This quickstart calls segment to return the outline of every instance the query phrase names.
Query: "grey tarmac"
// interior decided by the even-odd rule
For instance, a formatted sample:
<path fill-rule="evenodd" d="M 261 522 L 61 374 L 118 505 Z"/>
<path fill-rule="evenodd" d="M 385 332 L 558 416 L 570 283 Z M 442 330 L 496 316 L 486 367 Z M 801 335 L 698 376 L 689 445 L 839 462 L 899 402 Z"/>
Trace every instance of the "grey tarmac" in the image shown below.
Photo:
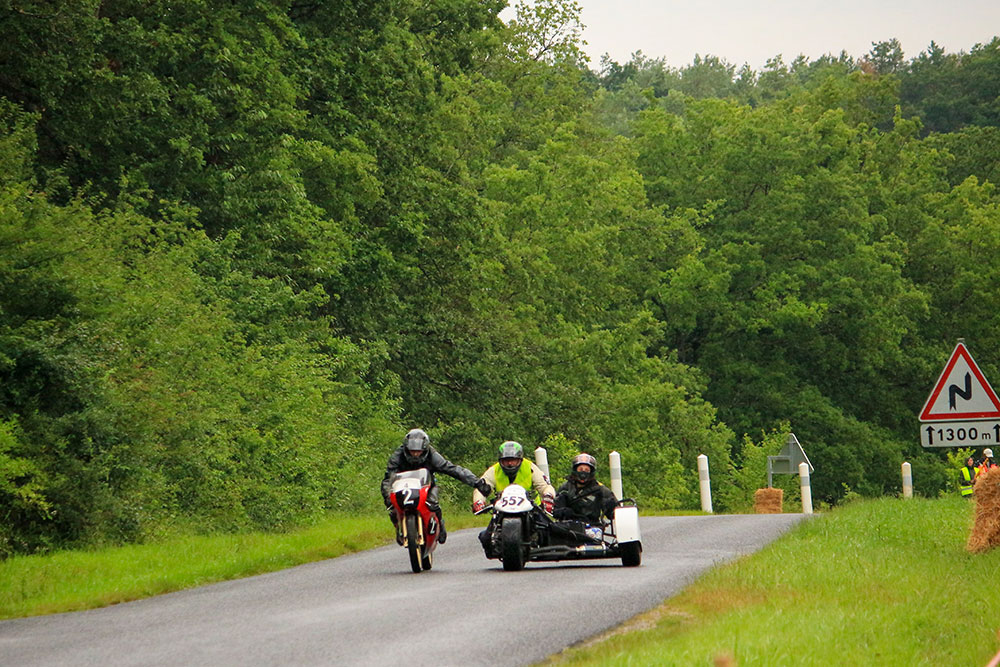
<path fill-rule="evenodd" d="M 485 560 L 473 529 L 451 532 L 447 543 L 436 550 L 433 570 L 412 574 L 406 550 L 394 545 L 245 579 L 225 582 L 96 610 L 36 617 L 0 622 L 0 664 L 23 667 L 64 665 L 114 667 L 170 665 L 225 667 L 314 665 L 501 666 L 528 665 L 607 630 L 661 603 L 714 565 L 760 549 L 804 518 L 801 514 L 642 517 L 643 558 L 641 567 L 625 568 L 618 559 L 530 564 L 521 572 L 505 572 L 498 561 Z"/>

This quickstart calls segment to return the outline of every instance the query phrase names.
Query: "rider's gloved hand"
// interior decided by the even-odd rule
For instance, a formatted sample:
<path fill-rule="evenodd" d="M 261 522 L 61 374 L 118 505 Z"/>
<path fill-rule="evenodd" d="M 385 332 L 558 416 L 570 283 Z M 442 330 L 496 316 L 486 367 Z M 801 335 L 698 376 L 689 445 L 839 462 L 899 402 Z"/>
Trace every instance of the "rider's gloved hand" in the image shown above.
<path fill-rule="evenodd" d="M 545 494 L 542 498 L 542 504 L 545 511 L 550 514 L 553 512 L 554 500 L 551 496 Z"/>
<path fill-rule="evenodd" d="M 483 500 L 478 500 L 472 503 L 472 508 L 473 512 L 478 512 L 485 508 L 486 504 Z"/>
<path fill-rule="evenodd" d="M 488 482 L 485 479 L 481 478 L 475 482 L 475 488 L 483 495 L 488 497 L 492 491 L 492 488 Z"/>

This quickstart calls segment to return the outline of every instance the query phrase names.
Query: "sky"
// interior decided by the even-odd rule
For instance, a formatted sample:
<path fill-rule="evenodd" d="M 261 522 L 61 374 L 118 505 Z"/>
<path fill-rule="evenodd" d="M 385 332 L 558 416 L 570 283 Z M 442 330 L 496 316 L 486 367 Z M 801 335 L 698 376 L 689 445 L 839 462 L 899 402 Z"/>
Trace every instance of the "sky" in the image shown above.
<path fill-rule="evenodd" d="M 870 52 L 873 43 L 898 38 L 907 60 L 926 50 L 932 40 L 948 53 L 967 52 L 977 43 L 987 43 L 995 36 L 1000 36 L 1000 0 L 826 0 L 822 2 L 801 0 L 711 0 L 576 0 L 582 8 L 584 50 L 591 58 L 590 68 L 597 69 L 603 53 L 622 64 L 630 60 L 633 52 L 639 50 L 649 58 L 665 57 L 667 66 L 680 68 L 692 63 L 695 54 L 719 56 L 738 68 L 746 63 L 759 72 L 770 58 L 780 53 L 787 65 L 801 53 L 811 61 L 826 54 L 838 55 L 843 50 L 856 59 Z"/>

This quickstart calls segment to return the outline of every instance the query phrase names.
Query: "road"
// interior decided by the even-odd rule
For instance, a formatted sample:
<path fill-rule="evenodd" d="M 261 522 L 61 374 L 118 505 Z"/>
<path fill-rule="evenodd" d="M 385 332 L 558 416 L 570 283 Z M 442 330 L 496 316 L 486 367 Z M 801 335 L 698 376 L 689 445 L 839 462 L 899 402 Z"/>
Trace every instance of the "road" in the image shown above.
<path fill-rule="evenodd" d="M 505 572 L 497 561 L 485 560 L 474 530 L 455 531 L 436 552 L 433 570 L 412 574 L 406 551 L 395 545 L 240 580 L 225 582 L 96 610 L 12 620 L 0 623 L 0 665 L 93 665 L 102 667 L 168 665 L 254 666 L 313 665 L 458 665 L 509 666 L 530 664 L 616 625 L 674 595 L 709 567 L 759 549 L 802 519 L 801 514 L 642 517 L 643 563 L 637 568 L 624 568 L 617 559 L 529 565 L 522 572 Z"/>

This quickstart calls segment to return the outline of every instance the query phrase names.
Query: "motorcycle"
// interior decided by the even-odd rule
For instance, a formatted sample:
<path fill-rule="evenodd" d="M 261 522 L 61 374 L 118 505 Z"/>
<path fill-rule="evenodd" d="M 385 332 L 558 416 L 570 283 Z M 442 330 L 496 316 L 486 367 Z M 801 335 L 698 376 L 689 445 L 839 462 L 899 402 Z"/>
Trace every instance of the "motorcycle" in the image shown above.
<path fill-rule="evenodd" d="M 396 518 L 397 543 L 408 549 L 412 572 L 417 573 L 432 568 L 434 551 L 437 545 L 440 532 L 440 524 L 437 514 L 427 506 L 427 494 L 431 487 L 430 473 L 425 467 L 417 470 L 396 473 L 391 482 L 389 499 Z"/>
<path fill-rule="evenodd" d="M 532 501 L 525 488 L 513 484 L 506 487 L 493 503 L 482 508 L 476 514 L 492 512 L 493 516 L 483 538 L 483 545 L 487 558 L 501 560 L 504 570 L 515 571 L 523 569 L 527 562 L 619 558 L 624 566 L 632 567 L 640 565 L 642 549 L 638 520 L 638 509 L 633 499 L 622 499 L 614 510 L 612 521 L 598 524 L 587 524 L 575 521 L 557 521 L 542 508 Z"/>

